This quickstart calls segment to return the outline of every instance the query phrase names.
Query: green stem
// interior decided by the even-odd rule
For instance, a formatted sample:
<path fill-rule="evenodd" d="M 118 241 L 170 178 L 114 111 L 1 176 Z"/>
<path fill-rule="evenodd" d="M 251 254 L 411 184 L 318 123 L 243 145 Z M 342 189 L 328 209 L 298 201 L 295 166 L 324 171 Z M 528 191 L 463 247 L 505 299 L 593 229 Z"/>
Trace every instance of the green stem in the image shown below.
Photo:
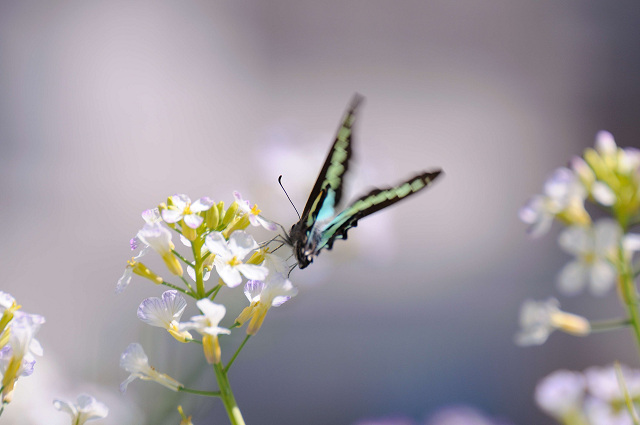
<path fill-rule="evenodd" d="M 195 263 L 194 267 L 196 278 L 196 294 L 199 299 L 205 298 L 206 291 L 205 290 L 203 276 L 203 264 L 201 256 L 202 246 L 203 242 L 201 238 L 196 238 L 192 243 L 192 247 L 194 258 Z"/>
<path fill-rule="evenodd" d="M 214 369 L 220 390 L 222 400 L 232 425 L 245 425 L 244 420 L 235 400 L 225 371 L 220 363 L 214 365 Z"/>
<path fill-rule="evenodd" d="M 244 346 L 247 342 L 251 335 L 246 335 L 245 339 L 243 341 L 230 360 L 226 367 L 224 368 L 224 372 L 227 373 L 229 369 L 237 357 Z"/>
<path fill-rule="evenodd" d="M 625 252 L 621 242 L 618 247 L 619 255 L 618 269 L 621 287 L 621 294 L 629 315 L 629 320 L 640 352 L 640 313 L 638 309 L 639 300 L 637 291 L 634 280 L 633 273 L 631 269 L 630 259 L 626 258 Z"/>
<path fill-rule="evenodd" d="M 219 283 L 218 285 L 213 288 L 208 292 L 207 291 L 206 297 L 209 297 L 211 294 L 211 298 L 209 298 L 213 301 L 217 295 L 219 291 L 222 287 L 223 285 Z"/>
<path fill-rule="evenodd" d="M 615 366 L 616 376 L 618 381 L 618 385 L 622 390 L 627 410 L 633 421 L 634 425 L 640 425 L 640 420 L 634 406 L 633 401 L 629 393 L 621 368 L 620 363 L 616 361 L 614 365 Z"/>
<path fill-rule="evenodd" d="M 202 345 L 202 341 L 189 338 L 185 338 L 185 341 L 190 342 L 197 343 L 201 345 Z"/>
<path fill-rule="evenodd" d="M 600 321 L 594 322 L 590 322 L 591 332 L 594 333 L 620 329 L 631 325 L 631 319 L 614 319 L 612 320 Z"/>
<path fill-rule="evenodd" d="M 182 387 L 178 389 L 180 392 L 184 392 L 199 395 L 213 397 L 220 397 L 222 392 L 218 391 L 206 391 L 191 389 Z"/>
<path fill-rule="evenodd" d="M 190 293 L 183 289 L 175 285 L 169 283 L 163 280 L 162 285 L 169 287 L 178 291 L 186 295 L 191 295 Z"/>
<path fill-rule="evenodd" d="M 187 265 L 193 267 L 193 264 L 186 259 L 180 254 L 175 250 L 172 250 L 172 253 L 185 263 Z"/>
<path fill-rule="evenodd" d="M 188 289 L 189 289 L 190 293 L 195 297 L 195 293 L 192 287 L 188 281 L 182 276 L 180 276 L 180 278 Z"/>

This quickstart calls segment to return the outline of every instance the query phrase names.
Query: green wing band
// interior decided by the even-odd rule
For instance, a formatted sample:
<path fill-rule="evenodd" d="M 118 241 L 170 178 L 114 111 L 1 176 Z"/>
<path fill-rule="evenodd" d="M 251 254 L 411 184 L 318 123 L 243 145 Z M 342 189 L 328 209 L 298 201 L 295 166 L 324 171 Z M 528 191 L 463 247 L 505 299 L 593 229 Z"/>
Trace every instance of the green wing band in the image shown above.
<path fill-rule="evenodd" d="M 326 247 L 330 250 L 335 239 L 346 239 L 348 230 L 353 227 L 357 227 L 357 220 L 374 213 L 391 205 L 430 186 L 437 177 L 441 174 L 441 169 L 434 172 L 426 172 L 413 177 L 393 188 L 375 189 L 358 199 L 336 217 L 323 231 L 322 238 L 318 248 Z"/>
<path fill-rule="evenodd" d="M 339 203 L 342 195 L 342 188 L 344 176 L 348 169 L 350 159 L 352 155 L 351 143 L 352 137 L 352 130 L 356 117 L 356 112 L 363 99 L 361 95 L 355 94 L 338 130 L 333 144 L 311 192 L 302 214 L 304 220 L 314 222 L 318 214 L 318 209 L 323 206 L 324 200 L 318 198 L 326 196 L 328 189 L 332 190 L 334 194 L 334 206 Z"/>

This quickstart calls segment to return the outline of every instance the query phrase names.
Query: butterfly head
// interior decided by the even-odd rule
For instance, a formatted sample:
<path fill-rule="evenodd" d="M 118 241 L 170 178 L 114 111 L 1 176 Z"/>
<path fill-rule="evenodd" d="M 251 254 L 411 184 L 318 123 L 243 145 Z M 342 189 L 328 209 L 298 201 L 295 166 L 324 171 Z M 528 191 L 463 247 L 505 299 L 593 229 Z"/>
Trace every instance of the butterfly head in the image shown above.
<path fill-rule="evenodd" d="M 313 262 L 313 258 L 317 253 L 317 242 L 314 238 L 310 238 L 308 234 L 297 225 L 293 225 L 289 238 L 292 242 L 294 254 L 296 258 L 299 268 L 303 269 Z"/>

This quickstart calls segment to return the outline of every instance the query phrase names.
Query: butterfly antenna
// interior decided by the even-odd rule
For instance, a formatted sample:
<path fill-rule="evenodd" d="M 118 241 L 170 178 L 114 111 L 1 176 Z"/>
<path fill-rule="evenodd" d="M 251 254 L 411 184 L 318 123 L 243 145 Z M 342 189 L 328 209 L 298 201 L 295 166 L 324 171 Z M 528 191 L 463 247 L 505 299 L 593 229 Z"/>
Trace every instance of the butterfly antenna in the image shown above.
<path fill-rule="evenodd" d="M 282 175 L 280 175 L 278 179 L 278 181 L 281 187 L 297 214 L 299 219 L 300 219 L 300 215 L 296 207 L 292 201 L 288 194 L 281 183 Z"/>

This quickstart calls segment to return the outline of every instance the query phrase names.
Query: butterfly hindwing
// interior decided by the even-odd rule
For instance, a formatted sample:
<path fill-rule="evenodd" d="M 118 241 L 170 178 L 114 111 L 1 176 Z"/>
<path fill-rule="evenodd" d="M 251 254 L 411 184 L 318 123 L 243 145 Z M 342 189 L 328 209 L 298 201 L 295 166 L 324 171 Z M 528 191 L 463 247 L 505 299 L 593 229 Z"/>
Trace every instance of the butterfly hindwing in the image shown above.
<path fill-rule="evenodd" d="M 387 207 L 430 186 L 433 181 L 441 174 L 440 170 L 432 172 L 426 172 L 416 175 L 397 186 L 391 188 L 375 189 L 355 201 L 348 207 L 334 218 L 322 231 L 322 237 L 318 245 L 317 250 L 324 248 L 331 249 L 334 241 L 337 239 L 346 239 L 348 230 L 353 227 L 356 227 L 358 220 Z"/>

